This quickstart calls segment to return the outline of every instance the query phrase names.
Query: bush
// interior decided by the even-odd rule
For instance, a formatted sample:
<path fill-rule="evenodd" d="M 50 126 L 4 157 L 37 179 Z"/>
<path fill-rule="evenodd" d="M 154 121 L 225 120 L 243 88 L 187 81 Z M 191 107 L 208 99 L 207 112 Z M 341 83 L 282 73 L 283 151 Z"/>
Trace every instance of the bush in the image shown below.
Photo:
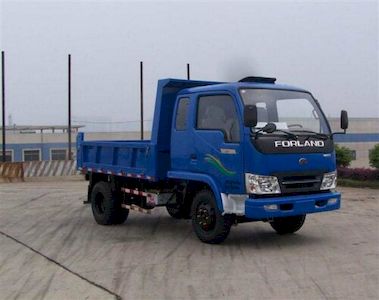
<path fill-rule="evenodd" d="M 371 181 L 379 180 L 379 169 L 359 168 L 353 168 L 339 167 L 337 170 L 339 179 L 340 178 L 356 180 Z"/>
<path fill-rule="evenodd" d="M 349 166 L 352 160 L 353 159 L 351 150 L 348 148 L 344 146 L 339 146 L 337 143 L 335 146 L 336 158 L 336 160 L 337 166 L 341 167 L 345 167 Z"/>
<path fill-rule="evenodd" d="M 379 144 L 376 144 L 373 149 L 370 150 L 369 154 L 369 158 L 370 166 L 374 167 L 375 168 L 379 169 Z"/>
<path fill-rule="evenodd" d="M 338 186 L 352 187 L 355 188 L 366 188 L 379 189 L 379 181 L 368 181 L 356 180 L 340 178 L 338 180 Z"/>

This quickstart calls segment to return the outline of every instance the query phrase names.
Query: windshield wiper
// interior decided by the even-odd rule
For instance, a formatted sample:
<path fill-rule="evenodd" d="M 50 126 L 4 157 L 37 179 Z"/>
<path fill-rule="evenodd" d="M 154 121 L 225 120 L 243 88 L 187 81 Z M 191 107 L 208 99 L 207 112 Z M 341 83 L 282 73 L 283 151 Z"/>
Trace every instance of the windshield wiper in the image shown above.
<path fill-rule="evenodd" d="M 314 131 L 308 130 L 291 130 L 294 132 L 307 133 L 309 134 L 307 138 L 307 139 L 312 136 L 314 136 L 319 138 L 325 140 L 329 138 L 329 135 L 323 133 L 319 133 Z M 311 135 L 312 134 L 314 135 Z"/>
<path fill-rule="evenodd" d="M 273 123 L 267 123 L 265 126 L 254 133 L 253 132 L 255 140 L 256 139 L 258 139 L 259 135 L 259 133 L 263 132 L 268 133 L 281 132 L 285 134 L 289 137 L 293 139 L 297 140 L 298 136 L 297 135 L 285 130 L 279 129 L 277 129 L 276 125 Z"/>

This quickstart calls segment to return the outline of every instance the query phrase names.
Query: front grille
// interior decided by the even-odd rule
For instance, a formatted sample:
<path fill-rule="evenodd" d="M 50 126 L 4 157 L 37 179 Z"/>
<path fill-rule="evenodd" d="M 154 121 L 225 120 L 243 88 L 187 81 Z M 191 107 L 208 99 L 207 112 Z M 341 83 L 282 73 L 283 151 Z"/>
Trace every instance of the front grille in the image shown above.
<path fill-rule="evenodd" d="M 319 192 L 323 174 L 325 172 L 311 172 L 313 173 L 291 174 L 275 174 L 278 178 L 282 194 L 294 193 L 298 193 L 318 191 Z"/>

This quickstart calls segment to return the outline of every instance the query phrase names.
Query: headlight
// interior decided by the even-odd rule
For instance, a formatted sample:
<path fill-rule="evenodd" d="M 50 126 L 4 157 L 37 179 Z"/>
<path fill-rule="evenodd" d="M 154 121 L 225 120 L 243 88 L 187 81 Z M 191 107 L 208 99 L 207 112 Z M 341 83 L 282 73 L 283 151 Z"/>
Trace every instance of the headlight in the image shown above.
<path fill-rule="evenodd" d="M 323 179 L 321 185 L 320 190 L 325 190 L 332 189 L 336 188 L 337 175 L 336 171 L 332 171 L 334 172 L 326 173 L 323 175 Z"/>
<path fill-rule="evenodd" d="M 280 189 L 279 183 L 277 177 L 273 176 L 266 176 L 247 173 L 245 175 L 245 180 L 246 190 L 248 194 L 277 194 L 281 192 Z"/>

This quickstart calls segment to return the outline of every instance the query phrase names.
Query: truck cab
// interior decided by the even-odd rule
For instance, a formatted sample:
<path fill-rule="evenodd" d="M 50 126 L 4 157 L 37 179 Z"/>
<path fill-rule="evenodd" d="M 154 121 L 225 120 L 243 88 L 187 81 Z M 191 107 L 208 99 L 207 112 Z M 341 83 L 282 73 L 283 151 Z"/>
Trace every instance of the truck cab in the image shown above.
<path fill-rule="evenodd" d="M 310 92 L 296 87 L 275 84 L 275 79 L 263 81 L 258 78 L 250 78 L 238 83 L 213 85 L 186 89 L 180 92 L 177 98 L 171 133 L 171 176 L 191 177 L 194 173 L 201 174 L 218 187 L 220 196 L 217 203 L 224 213 L 231 213 L 254 219 L 281 217 L 337 209 L 340 205 L 340 194 L 333 191 L 336 186 L 336 170 L 335 155 L 330 127 L 317 101 Z M 245 115 L 249 109 L 254 111 L 255 122 L 249 124 Z M 275 127 L 268 131 L 264 129 L 268 124 Z"/>
<path fill-rule="evenodd" d="M 248 77 L 234 83 L 224 83 L 178 80 L 161 80 L 158 84 L 158 89 L 151 141 L 144 141 L 137 147 L 147 150 L 140 165 L 145 166 L 143 172 L 151 175 L 137 181 L 116 176 L 109 179 L 119 189 L 131 186 L 139 192 L 150 193 L 156 190 L 157 200 L 161 193 L 161 200 L 155 202 L 155 206 L 165 205 L 170 215 L 176 218 L 191 218 L 195 233 L 203 242 L 218 243 L 223 241 L 229 233 L 231 225 L 243 222 L 258 221 L 268 222 L 279 234 L 292 233 L 300 229 L 307 214 L 334 210 L 340 208 L 341 194 L 335 191 L 337 178 L 333 134 L 326 118 L 318 102 L 309 91 L 299 88 L 275 83 L 275 78 Z M 347 112 L 341 111 L 341 128 L 345 131 L 348 125 Z M 146 200 L 142 206 L 148 207 Z M 83 160 L 77 164 L 83 166 Z"/>

